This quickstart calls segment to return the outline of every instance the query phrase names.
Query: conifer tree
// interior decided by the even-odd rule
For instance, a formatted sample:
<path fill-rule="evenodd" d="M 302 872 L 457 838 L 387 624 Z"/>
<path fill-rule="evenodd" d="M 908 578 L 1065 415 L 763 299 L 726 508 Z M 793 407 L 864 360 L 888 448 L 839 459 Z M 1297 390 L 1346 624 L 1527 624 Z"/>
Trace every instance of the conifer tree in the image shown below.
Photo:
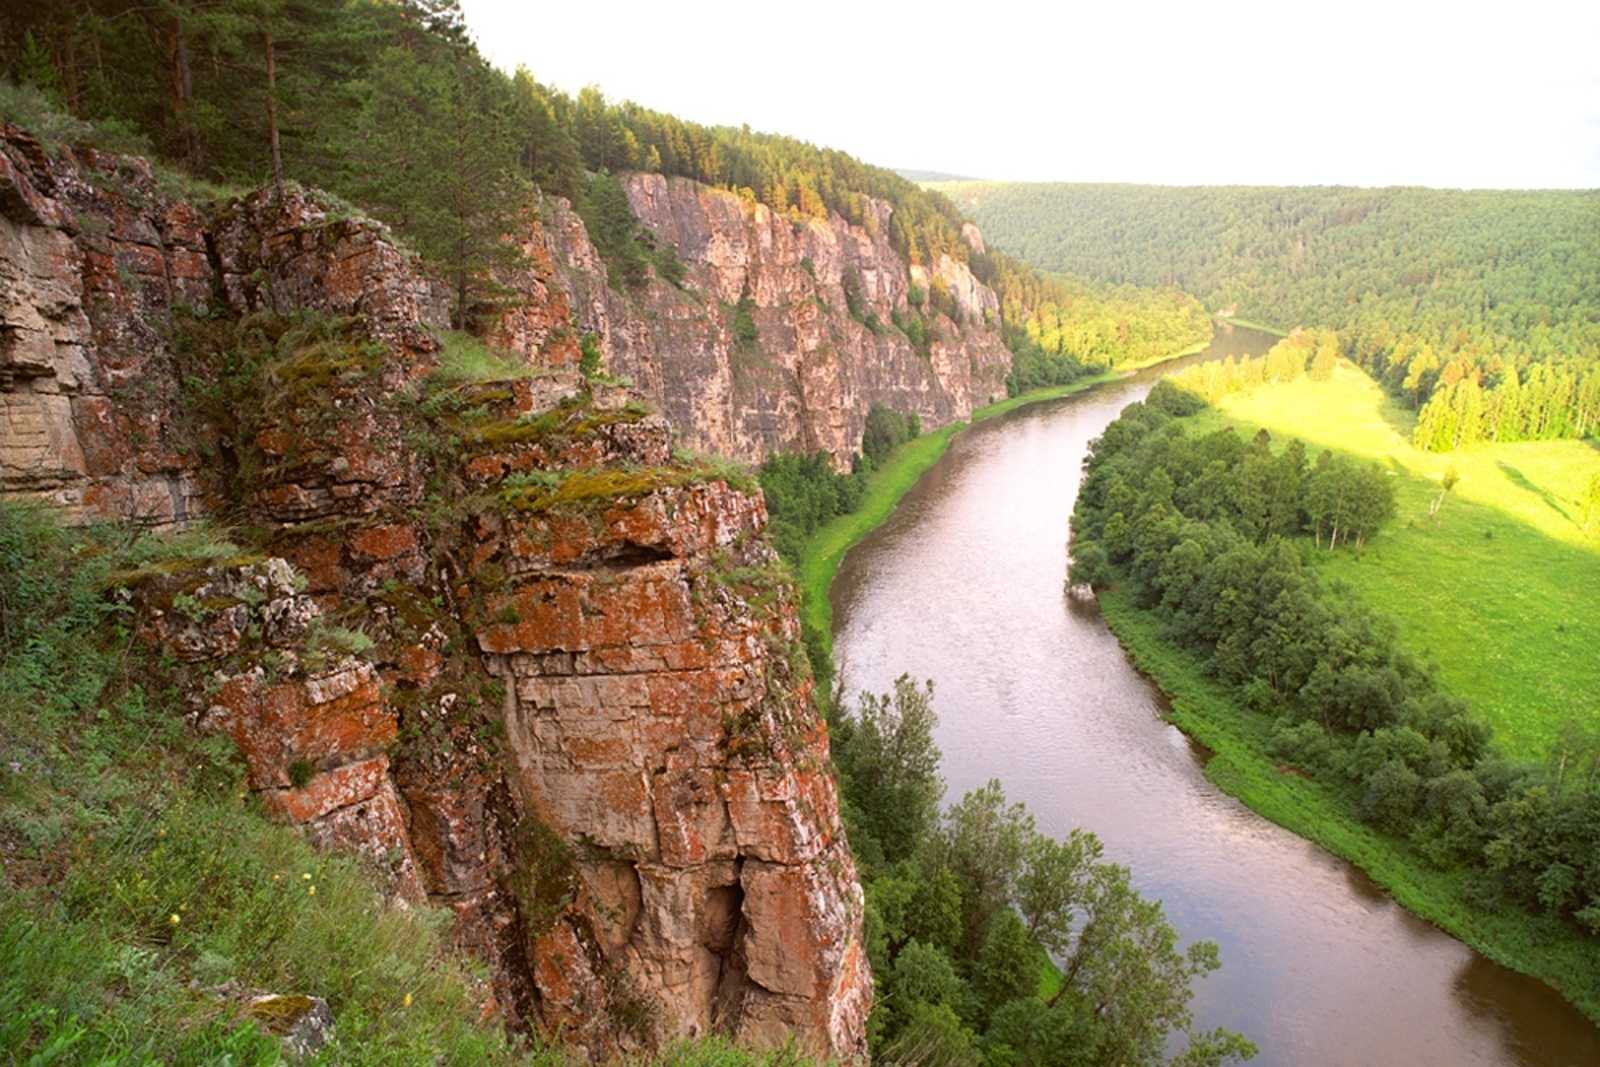
<path fill-rule="evenodd" d="M 451 318 L 458 329 L 469 326 L 497 293 L 494 272 L 519 263 L 521 254 L 513 241 L 531 192 L 518 173 L 518 142 L 512 122 L 515 113 L 508 85 L 476 56 L 450 47 L 434 54 L 392 46 L 376 62 L 363 88 L 348 155 L 349 185 L 383 218 L 410 235 L 420 253 L 449 281 L 454 295 Z"/>

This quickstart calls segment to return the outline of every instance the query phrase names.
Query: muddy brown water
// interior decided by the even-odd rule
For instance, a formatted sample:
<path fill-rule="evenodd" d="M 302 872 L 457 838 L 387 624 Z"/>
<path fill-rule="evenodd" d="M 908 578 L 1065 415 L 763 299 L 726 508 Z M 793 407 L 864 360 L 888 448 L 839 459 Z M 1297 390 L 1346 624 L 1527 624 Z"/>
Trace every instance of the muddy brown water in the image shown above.
<path fill-rule="evenodd" d="M 1258 1043 L 1262 1065 L 1525 1065 L 1533 1067 L 1600 1067 L 1600 1031 L 1545 984 L 1505 969 L 1403 910 L 1354 867 L 1250 811 L 1204 778 L 1205 751 L 1162 718 L 1163 698 L 1131 665 L 1092 605 L 1065 596 L 1066 534 L 1086 447 L 1125 405 L 1144 396 L 1159 374 L 1154 370 L 1088 393 L 1024 408 L 963 432 L 884 524 L 849 553 L 832 587 L 838 666 L 847 691 L 886 691 L 900 672 L 934 680 L 948 802 L 995 776 L 1033 812 L 1043 830 L 1059 835 L 1078 825 L 1100 834 L 1111 859 L 1130 866 L 1142 891 L 1160 898 L 1183 937 L 1218 941 L 1224 967 L 1201 983 L 1195 1003 L 1198 1028 L 1228 1026 Z M 1192 360 L 1263 352 L 1273 341 L 1268 335 L 1236 328 Z"/>

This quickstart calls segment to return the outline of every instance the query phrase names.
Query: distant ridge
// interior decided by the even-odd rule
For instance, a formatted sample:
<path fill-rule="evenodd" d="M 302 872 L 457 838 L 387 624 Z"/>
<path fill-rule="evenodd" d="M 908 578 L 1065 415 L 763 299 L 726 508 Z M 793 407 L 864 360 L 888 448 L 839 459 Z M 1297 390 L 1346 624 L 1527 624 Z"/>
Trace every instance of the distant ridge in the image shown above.
<path fill-rule="evenodd" d="M 982 179 L 939 171 L 903 168 L 892 168 L 894 172 L 909 181 L 916 182 L 952 182 L 981 181 Z"/>

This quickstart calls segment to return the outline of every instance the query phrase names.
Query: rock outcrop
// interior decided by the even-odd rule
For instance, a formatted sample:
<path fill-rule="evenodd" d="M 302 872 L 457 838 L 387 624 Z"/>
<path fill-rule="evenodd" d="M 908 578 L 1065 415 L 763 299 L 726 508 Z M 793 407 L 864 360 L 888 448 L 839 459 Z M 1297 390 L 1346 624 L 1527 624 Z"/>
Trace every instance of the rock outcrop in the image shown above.
<path fill-rule="evenodd" d="M 181 522 L 196 511 L 208 488 L 203 465 L 182 425 L 167 418 L 179 410 L 179 379 L 167 341 L 170 310 L 176 304 L 205 304 L 211 296 L 212 280 L 201 213 L 191 204 L 162 195 L 149 167 L 140 160 L 85 151 L 67 164 L 53 159 L 36 139 L 12 126 L 0 124 L 0 438 L 0 494 L 44 497 L 74 519 L 126 517 L 159 525 Z"/>
<path fill-rule="evenodd" d="M 571 359 L 570 329 L 594 333 L 602 343 L 608 370 L 631 378 L 695 449 L 757 462 L 776 452 L 825 450 L 843 467 L 859 448 L 867 412 L 874 403 L 917 415 L 929 427 L 967 417 L 974 408 L 1003 397 L 1012 357 L 1001 340 L 999 299 L 964 264 L 944 254 L 933 266 L 910 265 L 890 246 L 889 205 L 868 199 L 865 225 L 852 225 L 838 215 L 797 223 L 740 196 L 681 178 L 635 173 L 624 181 L 633 211 L 658 241 L 672 249 L 685 268 L 682 288 L 653 277 L 640 287 L 609 288 L 604 264 L 573 211 L 562 201 L 548 197 L 526 245 L 535 252 L 532 291 L 554 293 L 570 319 L 533 325 L 518 317 L 500 339 L 530 354 L 541 354 L 552 339 Z M 740 340 L 733 321 L 743 299 L 756 329 L 754 340 Z M 929 335 L 923 352 L 894 322 L 914 317 Z M 975 227 L 967 238 L 982 248 Z"/>
<path fill-rule="evenodd" d="M 712 1030 L 764 1045 L 787 1041 L 846 1060 L 863 1056 L 872 982 L 862 944 L 862 895 L 843 834 L 827 746 L 799 639 L 794 590 L 765 539 L 764 501 L 736 470 L 676 457 L 670 423 L 626 389 L 585 379 L 573 369 L 579 343 L 556 257 L 524 281 L 527 300 L 503 325 L 531 355 L 526 370 L 506 381 L 447 381 L 435 376 L 441 309 L 434 287 L 376 224 L 346 217 L 299 189 L 200 208 L 170 195 L 138 161 L 46 150 L 19 130 L 0 129 L 0 495 L 44 497 L 72 516 L 179 524 L 205 511 L 251 531 L 241 556 L 159 563 L 128 576 L 141 635 L 188 691 L 197 726 L 232 737 L 263 808 L 326 844 L 365 854 L 401 897 L 454 909 L 459 940 L 493 963 L 493 1006 L 515 1023 L 544 1024 L 602 1054 Z"/>

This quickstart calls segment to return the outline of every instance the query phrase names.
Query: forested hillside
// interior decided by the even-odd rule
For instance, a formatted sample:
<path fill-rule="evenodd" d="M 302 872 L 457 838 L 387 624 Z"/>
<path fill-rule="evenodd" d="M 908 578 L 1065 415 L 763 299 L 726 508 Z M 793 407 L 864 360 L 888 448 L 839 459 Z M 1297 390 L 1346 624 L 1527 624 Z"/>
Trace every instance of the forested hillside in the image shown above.
<path fill-rule="evenodd" d="M 1108 282 L 1175 286 L 1198 296 L 1210 309 L 1288 329 L 1300 325 L 1338 329 L 1347 353 L 1414 406 L 1423 406 L 1438 388 L 1473 382 L 1444 403 L 1454 414 L 1442 430 L 1436 417 L 1428 420 L 1426 447 L 1445 449 L 1475 442 L 1585 435 L 1594 431 L 1600 352 L 1600 191 L 1463 191 L 1420 189 L 1197 187 L 959 182 L 934 185 L 977 219 L 995 244 L 1046 270 L 1070 271 Z M 1473 392 L 1495 393 L 1508 384 L 1510 394 L 1529 386 L 1543 398 L 1531 422 L 1488 417 L 1484 428 Z"/>
<path fill-rule="evenodd" d="M 890 204 L 889 239 L 910 264 L 930 265 L 949 255 L 997 290 L 1007 310 L 1008 338 L 1021 358 L 1012 390 L 1071 380 L 1091 364 L 1143 363 L 1209 337 L 1202 309 L 1180 294 L 1055 283 L 1020 265 L 983 254 L 981 241 L 963 236 L 961 212 L 944 197 L 841 152 L 744 128 L 702 126 L 628 102 L 612 103 L 592 86 L 574 97 L 541 84 L 526 69 L 509 76 L 487 64 L 471 41 L 455 0 L 415 0 L 405 3 L 227 0 L 144 5 L 122 0 L 95 0 L 82 4 L 30 3 L 0 26 L 0 69 L 44 98 L 7 91 L 6 114 L 46 135 L 156 155 L 174 165 L 182 179 L 242 187 L 287 178 L 333 191 L 386 222 L 453 283 L 457 325 L 470 326 L 502 310 L 506 296 L 493 275 L 517 255 L 502 240 L 541 191 L 571 199 L 620 285 L 637 284 L 651 271 L 672 282 L 682 277 L 673 255 L 635 222 L 612 172 L 643 171 L 688 177 L 762 203 L 798 223 L 835 213 L 872 231 L 880 224 L 869 199 Z M 936 277 L 924 298 L 927 312 L 955 313 L 953 296 Z M 930 329 L 920 306 L 892 326 L 916 340 Z"/>

